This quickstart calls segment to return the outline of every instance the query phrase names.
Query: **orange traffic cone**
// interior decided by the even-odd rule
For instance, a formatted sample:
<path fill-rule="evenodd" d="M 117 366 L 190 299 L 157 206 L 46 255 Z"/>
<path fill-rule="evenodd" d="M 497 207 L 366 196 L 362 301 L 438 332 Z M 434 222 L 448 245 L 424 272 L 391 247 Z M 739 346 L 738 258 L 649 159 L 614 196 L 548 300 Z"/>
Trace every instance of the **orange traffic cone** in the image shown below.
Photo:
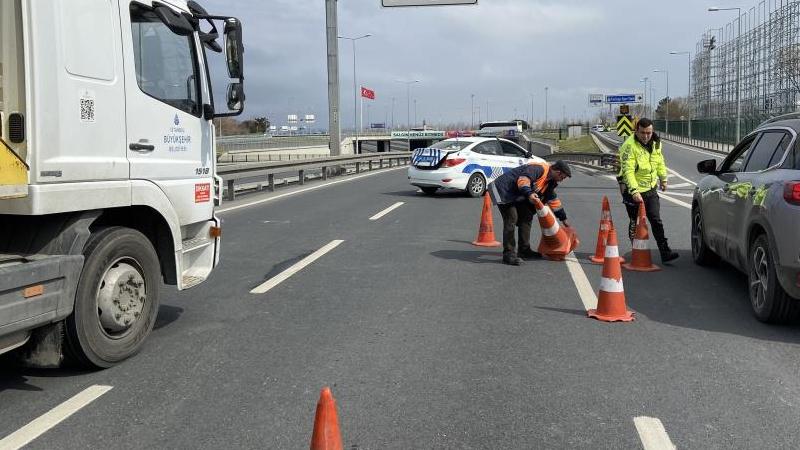
<path fill-rule="evenodd" d="M 493 219 L 491 202 L 487 191 L 482 198 L 484 198 L 480 222 L 478 234 L 475 241 L 472 242 L 473 245 L 485 247 L 497 247 L 502 246 L 500 242 L 496 241 L 493 228 Z"/>
<path fill-rule="evenodd" d="M 339 428 L 336 410 L 335 401 L 329 388 L 325 386 L 321 391 L 319 400 L 317 405 L 313 431 L 310 447 L 311 450 L 342 450 L 343 446 Z"/>
<path fill-rule="evenodd" d="M 605 195 L 603 198 L 600 223 L 597 240 L 595 254 L 588 259 L 595 264 L 603 264 L 605 252 L 605 244 L 608 237 L 608 231 L 613 224 L 613 219 L 611 213 L 609 199 Z M 625 261 L 623 257 L 620 257 L 620 262 L 624 263 Z"/>
<path fill-rule="evenodd" d="M 649 272 L 661 270 L 659 266 L 652 264 L 651 253 L 648 245 L 649 237 L 645 208 L 644 203 L 640 201 L 635 235 L 634 237 L 631 258 L 631 262 L 621 265 L 626 269 L 636 271 Z"/>
<path fill-rule="evenodd" d="M 605 322 L 622 321 L 626 322 L 634 320 L 634 312 L 627 310 L 621 270 L 620 266 L 618 245 L 616 231 L 612 224 L 608 233 L 608 240 L 605 247 L 605 254 L 598 299 L 597 309 L 591 309 L 587 311 L 588 316 Z"/>
<path fill-rule="evenodd" d="M 542 236 L 537 251 L 543 255 L 547 259 L 555 261 L 563 261 L 567 255 L 575 249 L 579 243 L 578 235 L 570 228 L 560 226 L 553 213 L 548 206 L 544 205 L 537 197 L 534 202 L 542 232 Z"/>

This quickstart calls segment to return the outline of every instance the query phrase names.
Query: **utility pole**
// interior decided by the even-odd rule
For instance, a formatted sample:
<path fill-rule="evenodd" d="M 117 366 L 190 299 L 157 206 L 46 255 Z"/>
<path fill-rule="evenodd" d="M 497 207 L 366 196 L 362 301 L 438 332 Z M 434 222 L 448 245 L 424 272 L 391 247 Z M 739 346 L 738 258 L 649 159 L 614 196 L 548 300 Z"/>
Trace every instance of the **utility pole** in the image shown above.
<path fill-rule="evenodd" d="M 327 48 L 328 93 L 329 123 L 329 135 L 330 139 L 329 146 L 330 156 L 339 156 L 341 153 L 341 148 L 339 106 L 339 80 L 338 61 L 337 0 L 326 0 L 326 26 Z"/>

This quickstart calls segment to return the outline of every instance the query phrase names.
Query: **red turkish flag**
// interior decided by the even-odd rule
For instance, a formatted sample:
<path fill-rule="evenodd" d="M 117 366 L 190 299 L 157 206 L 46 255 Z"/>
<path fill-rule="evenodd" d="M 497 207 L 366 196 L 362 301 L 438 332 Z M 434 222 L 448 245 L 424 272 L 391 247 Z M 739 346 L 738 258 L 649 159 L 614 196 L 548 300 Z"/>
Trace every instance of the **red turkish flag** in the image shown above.
<path fill-rule="evenodd" d="M 375 99 L 375 92 L 372 90 L 362 86 L 361 89 L 361 96 L 365 98 L 367 98 L 373 100 Z"/>

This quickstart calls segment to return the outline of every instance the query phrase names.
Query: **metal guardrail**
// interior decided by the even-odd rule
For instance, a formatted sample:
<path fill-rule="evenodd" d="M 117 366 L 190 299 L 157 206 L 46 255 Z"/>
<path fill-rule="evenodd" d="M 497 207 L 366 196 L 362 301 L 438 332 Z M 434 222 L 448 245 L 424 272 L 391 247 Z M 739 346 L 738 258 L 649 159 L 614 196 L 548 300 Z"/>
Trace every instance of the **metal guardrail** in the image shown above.
<path fill-rule="evenodd" d="M 327 180 L 329 176 L 347 174 L 351 168 L 355 174 L 360 173 L 364 170 L 374 170 L 377 161 L 377 168 L 384 168 L 384 162 L 388 162 L 388 168 L 396 161 L 397 165 L 410 163 L 411 152 L 385 152 L 356 155 L 350 155 L 291 161 L 278 162 L 233 164 L 219 167 L 217 173 L 223 179 L 225 192 L 225 199 L 230 201 L 235 199 L 237 184 L 250 183 L 256 183 L 256 190 L 260 191 L 266 184 L 266 190 L 275 191 L 275 175 L 297 173 L 298 179 L 298 184 L 303 185 L 307 179 L 308 172 L 319 171 L 322 179 Z"/>
<path fill-rule="evenodd" d="M 563 160 L 573 163 L 617 171 L 619 170 L 619 162 L 618 155 L 614 154 L 594 153 L 568 152 L 563 152 L 545 156 L 544 159 L 548 161 Z"/>
<path fill-rule="evenodd" d="M 218 157 L 217 162 L 222 164 L 241 163 L 251 163 L 281 161 L 294 161 L 312 159 L 317 159 L 323 157 L 327 157 L 329 151 L 327 147 L 298 147 L 290 152 L 286 152 L 287 149 L 280 149 L 283 151 L 245 151 L 240 153 L 234 152 L 227 153 Z M 305 152 L 312 152 L 317 150 L 317 153 L 302 153 Z"/>
<path fill-rule="evenodd" d="M 321 133 L 319 134 L 275 135 L 264 135 L 258 134 L 222 136 L 216 138 L 216 148 L 218 153 L 233 151 L 254 150 L 286 149 L 298 147 L 328 146 L 330 139 L 330 135 Z M 391 130 L 380 129 L 382 130 L 366 130 L 358 133 L 359 138 L 367 139 L 371 137 L 382 137 L 391 135 Z M 344 132 L 341 136 L 342 139 L 353 138 L 356 134 L 353 132 Z"/>

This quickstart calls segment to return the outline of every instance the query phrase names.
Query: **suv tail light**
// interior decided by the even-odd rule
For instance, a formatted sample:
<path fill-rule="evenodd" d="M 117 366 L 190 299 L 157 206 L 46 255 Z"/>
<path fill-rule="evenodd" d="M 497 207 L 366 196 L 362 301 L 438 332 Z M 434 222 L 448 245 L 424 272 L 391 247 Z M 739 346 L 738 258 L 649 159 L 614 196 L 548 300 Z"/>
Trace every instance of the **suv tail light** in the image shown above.
<path fill-rule="evenodd" d="M 455 157 L 457 158 L 448 158 L 444 160 L 444 164 L 442 164 L 446 167 L 452 167 L 457 166 L 465 162 L 466 160 L 465 158 L 461 158 Z"/>
<path fill-rule="evenodd" d="M 784 185 L 784 198 L 787 202 L 791 204 L 800 206 L 800 181 L 794 181 L 788 182 Z"/>

